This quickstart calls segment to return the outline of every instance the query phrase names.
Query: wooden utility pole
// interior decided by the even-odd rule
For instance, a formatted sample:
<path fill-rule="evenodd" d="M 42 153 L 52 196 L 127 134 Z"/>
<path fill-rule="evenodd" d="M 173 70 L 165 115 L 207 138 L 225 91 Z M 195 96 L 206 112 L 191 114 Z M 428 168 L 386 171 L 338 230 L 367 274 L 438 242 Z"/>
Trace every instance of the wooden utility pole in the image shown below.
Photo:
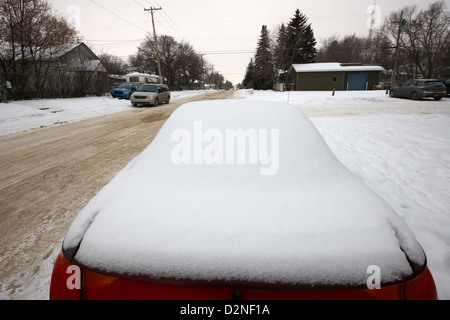
<path fill-rule="evenodd" d="M 154 19 L 154 11 L 162 10 L 162 8 L 155 8 L 151 7 L 150 9 L 144 9 L 144 11 L 150 11 L 151 13 L 153 29 L 154 39 L 155 52 L 156 52 L 158 68 L 158 72 L 159 80 L 160 84 L 163 84 L 163 78 L 161 70 L 161 67 L 160 58 L 158 46 L 157 39 L 155 24 Z"/>

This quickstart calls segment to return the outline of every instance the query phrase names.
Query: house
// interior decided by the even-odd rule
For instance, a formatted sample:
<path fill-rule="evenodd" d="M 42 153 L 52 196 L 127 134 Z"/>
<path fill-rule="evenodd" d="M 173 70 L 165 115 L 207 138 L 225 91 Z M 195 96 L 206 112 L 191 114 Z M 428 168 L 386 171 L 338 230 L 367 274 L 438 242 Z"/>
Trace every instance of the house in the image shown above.
<path fill-rule="evenodd" d="M 296 91 L 329 91 L 371 90 L 379 84 L 380 73 L 386 70 L 382 67 L 373 65 L 367 65 L 356 63 L 352 64 L 336 63 L 311 63 L 309 64 L 293 64 L 289 71 L 289 76 L 291 87 Z"/>
<path fill-rule="evenodd" d="M 76 95 L 76 96 L 93 94 L 100 95 L 107 93 L 110 91 L 107 71 L 97 56 L 92 52 L 88 46 L 82 43 L 62 47 L 59 53 L 52 58 L 53 63 L 57 63 L 57 67 L 53 69 L 57 72 L 56 79 L 60 80 L 60 91 L 69 93 L 69 95 Z"/>
<path fill-rule="evenodd" d="M 3 49 L 2 59 L 3 73 L 4 78 L 13 84 L 13 96 L 17 99 L 40 97 L 69 97 L 89 95 L 100 95 L 109 92 L 109 83 L 107 71 L 97 56 L 83 43 L 77 43 L 58 47 L 25 49 L 23 55 L 17 54 L 13 57 L 10 49 Z M 20 65 L 20 72 L 14 72 L 13 61 L 16 65 Z"/>

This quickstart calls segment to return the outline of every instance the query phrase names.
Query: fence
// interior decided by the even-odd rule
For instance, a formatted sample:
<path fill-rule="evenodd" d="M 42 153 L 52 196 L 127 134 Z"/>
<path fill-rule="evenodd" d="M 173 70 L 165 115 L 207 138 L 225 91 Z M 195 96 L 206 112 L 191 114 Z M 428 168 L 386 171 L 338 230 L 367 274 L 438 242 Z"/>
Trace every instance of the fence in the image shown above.
<path fill-rule="evenodd" d="M 89 95 L 95 95 L 99 96 L 109 92 L 109 82 L 107 72 L 71 71 L 65 71 L 61 72 L 53 72 L 44 79 L 37 79 L 33 73 L 0 73 L 1 100 L 24 100 L 36 98 L 62 98 L 81 97 Z"/>

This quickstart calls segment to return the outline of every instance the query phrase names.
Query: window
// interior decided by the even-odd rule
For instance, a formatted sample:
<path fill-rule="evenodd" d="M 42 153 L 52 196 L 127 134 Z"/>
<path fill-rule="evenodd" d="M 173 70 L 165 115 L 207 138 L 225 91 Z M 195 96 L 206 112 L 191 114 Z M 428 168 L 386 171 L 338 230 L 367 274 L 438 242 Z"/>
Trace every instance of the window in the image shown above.
<path fill-rule="evenodd" d="M 427 86 L 442 86 L 442 82 L 438 81 L 428 81 L 424 84 Z"/>
<path fill-rule="evenodd" d="M 141 85 L 137 90 L 137 91 L 142 92 L 157 92 L 158 90 L 158 86 L 154 85 Z"/>

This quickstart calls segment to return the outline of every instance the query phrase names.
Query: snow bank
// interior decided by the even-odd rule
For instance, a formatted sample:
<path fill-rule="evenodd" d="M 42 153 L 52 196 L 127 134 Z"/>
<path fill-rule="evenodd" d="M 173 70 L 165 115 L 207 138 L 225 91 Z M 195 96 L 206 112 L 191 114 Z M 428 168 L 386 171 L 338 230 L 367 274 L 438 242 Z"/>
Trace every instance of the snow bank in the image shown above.
<path fill-rule="evenodd" d="M 128 100 L 119 100 L 105 95 L 105 97 L 91 97 L 81 98 L 59 99 L 26 100 L 0 104 L 0 136 L 42 128 L 54 125 L 62 124 L 108 114 L 124 111 L 133 108 Z M 172 102 L 178 99 L 191 97 L 209 92 L 207 91 L 193 91 L 178 91 L 172 92 Z"/>
<path fill-rule="evenodd" d="M 332 150 L 342 163 L 387 201 L 410 227 L 427 254 L 428 264 L 435 280 L 440 299 L 450 299 L 450 149 L 450 115 L 434 115 L 406 115 L 374 116 L 368 117 L 312 118 L 313 122 L 321 133 Z"/>
<path fill-rule="evenodd" d="M 368 278 L 367 268 L 374 264 L 381 268 L 383 285 L 413 275 L 425 262 L 425 256 L 414 236 L 397 214 L 381 198 L 354 176 L 337 160 L 311 122 L 297 108 L 281 103 L 235 100 L 231 101 L 210 101 L 185 105 L 176 110 L 150 146 L 103 189 L 79 215 L 70 229 L 64 243 L 64 250 L 69 255 L 76 252 L 75 261 L 87 267 L 113 274 L 124 274 L 157 278 L 179 278 L 206 281 L 219 280 L 310 285 L 346 285 L 365 286 Z M 180 128 L 195 135 L 194 122 L 202 120 L 204 130 L 212 129 L 224 133 L 228 129 L 279 129 L 279 173 L 269 176 L 261 175 L 258 164 L 177 165 L 172 160 L 173 147 L 172 134 Z"/>
<path fill-rule="evenodd" d="M 236 93 L 236 97 L 251 100 L 259 100 L 281 102 L 285 102 L 298 107 L 310 117 L 329 116 L 337 117 L 348 116 L 359 116 L 363 115 L 370 116 L 384 114 L 412 115 L 436 113 L 450 115 L 450 102 L 447 97 L 441 101 L 434 101 L 434 99 L 426 99 L 422 101 L 414 101 L 407 99 L 390 98 L 388 94 L 384 91 L 336 91 L 334 97 L 331 91 L 327 92 L 323 91 L 299 92 L 282 92 L 251 90 L 241 90 Z"/>
<path fill-rule="evenodd" d="M 126 110 L 131 107 L 129 101 L 125 100 L 119 100 L 108 97 L 90 97 L 86 98 L 58 99 L 27 100 L 0 104 L 0 135 L 2 136 L 14 133 L 26 131 L 80 120 L 102 115 Z"/>

